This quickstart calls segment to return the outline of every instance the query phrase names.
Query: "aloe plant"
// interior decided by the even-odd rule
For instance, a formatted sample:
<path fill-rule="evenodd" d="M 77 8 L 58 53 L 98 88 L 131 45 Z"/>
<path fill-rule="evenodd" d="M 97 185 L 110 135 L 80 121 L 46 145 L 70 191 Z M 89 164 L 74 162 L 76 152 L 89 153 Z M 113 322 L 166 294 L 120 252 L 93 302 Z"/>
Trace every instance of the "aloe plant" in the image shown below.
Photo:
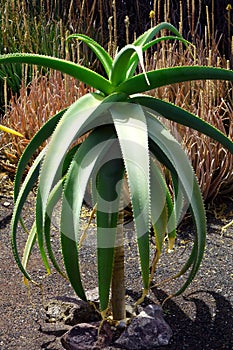
<path fill-rule="evenodd" d="M 199 186 L 191 166 L 182 148 L 161 122 L 161 116 L 197 130 L 220 142 L 233 153 L 233 142 L 218 130 L 191 113 L 165 101 L 141 93 L 169 84 L 200 79 L 217 79 L 233 81 L 233 72 L 225 69 L 201 66 L 175 67 L 144 72 L 143 53 L 161 40 L 174 39 L 187 43 L 173 26 L 167 23 L 162 23 L 139 36 L 132 44 L 127 45 L 118 52 L 113 60 L 97 42 L 86 36 L 79 34 L 72 35 L 67 39 L 76 39 L 84 42 L 97 56 L 104 68 L 106 78 L 89 69 L 72 62 L 52 57 L 30 54 L 12 54 L 0 56 L 0 64 L 17 63 L 34 64 L 51 68 L 70 75 L 95 88 L 96 92 L 83 96 L 66 109 L 53 116 L 37 133 L 28 145 L 19 162 L 15 179 L 14 192 L 15 203 L 11 228 L 13 250 L 16 261 L 27 280 L 32 280 L 26 266 L 33 246 L 37 240 L 46 270 L 50 271 L 49 259 L 57 270 L 69 280 L 75 292 L 81 299 L 87 300 L 80 271 L 79 253 L 80 245 L 80 215 L 86 188 L 91 179 L 91 188 L 93 203 L 96 207 L 98 282 L 101 314 L 104 318 L 109 307 L 111 283 L 113 304 L 118 299 L 115 294 L 116 282 L 116 273 L 123 282 L 122 275 L 116 267 L 116 260 L 120 265 L 123 273 L 123 259 L 122 242 L 123 238 L 119 223 L 122 219 L 122 212 L 124 207 L 123 182 L 127 181 L 129 190 L 138 247 L 143 287 L 143 296 L 148 292 L 154 269 L 162 251 L 166 235 L 168 244 L 168 249 L 172 249 L 176 235 L 176 227 L 181 217 L 185 203 L 188 203 L 195 225 L 196 233 L 192 250 L 188 259 L 182 268 L 172 279 L 187 273 L 186 280 L 173 295 L 178 295 L 184 292 L 196 275 L 201 263 L 204 252 L 206 235 L 206 226 L 205 211 Z M 35 215 L 35 222 L 28 236 L 22 260 L 19 254 L 17 242 L 18 236 L 18 224 L 21 219 L 21 212 L 29 192 L 38 180 Z M 55 205 L 61 199 L 60 235 L 65 272 L 59 264 L 52 249 L 50 237 L 51 221 Z M 22 178 L 29 160 L 46 139 L 50 139 L 47 146 L 37 157 L 23 182 Z M 150 276 L 150 251 L 149 236 L 152 227 L 156 243 L 156 259 Z M 173 183 L 173 197 L 171 195 L 161 170 L 160 164 L 166 167 L 171 174 Z M 153 38 L 163 29 L 171 31 L 172 35 Z M 87 132 L 89 134 L 81 145 L 77 145 L 76 140 Z M 143 73 L 136 73 L 139 62 Z M 124 307 L 121 302 L 122 315 L 124 316 Z"/>

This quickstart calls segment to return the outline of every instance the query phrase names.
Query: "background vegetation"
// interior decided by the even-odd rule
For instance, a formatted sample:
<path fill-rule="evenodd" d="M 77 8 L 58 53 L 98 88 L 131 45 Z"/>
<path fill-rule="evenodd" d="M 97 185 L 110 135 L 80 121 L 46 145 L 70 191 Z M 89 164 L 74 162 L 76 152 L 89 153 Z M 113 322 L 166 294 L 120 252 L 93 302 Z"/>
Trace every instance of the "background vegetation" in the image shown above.
<path fill-rule="evenodd" d="M 65 40 L 69 34 L 84 33 L 101 43 L 113 57 L 117 48 L 132 40 L 151 26 L 164 20 L 172 23 L 182 32 L 183 36 L 194 44 L 194 49 L 186 50 L 181 43 L 163 43 L 145 57 L 147 70 L 176 65 L 193 65 L 198 64 L 232 68 L 232 5 L 227 1 L 208 0 L 202 1 L 187 0 L 183 1 L 168 0 L 140 1 L 112 1 L 96 0 L 92 1 L 62 0 L 2 0 L 0 6 L 1 29 L 0 34 L 0 53 L 17 52 L 33 52 L 68 58 L 85 65 L 89 65 L 97 71 L 101 69 L 95 56 L 84 46 L 74 41 L 67 48 Z M 5 152 L 5 156 L 1 163 L 3 168 L 14 172 L 15 166 L 25 146 L 36 130 L 55 112 L 88 91 L 88 87 L 81 85 L 76 81 L 53 72 L 41 70 L 36 67 L 12 65 L 6 68 L 0 67 L 0 104 L 3 123 L 23 133 L 26 139 L 22 140 L 10 135 L 3 135 L 1 142 L 1 150 Z M 213 199 L 218 193 L 227 194 L 232 192 L 233 168 L 232 156 L 218 144 L 185 127 L 179 128 L 173 122 L 167 125 L 176 137 L 182 137 L 182 143 L 191 160 L 198 178 L 205 200 Z M 220 82 L 203 82 L 197 81 L 159 89 L 150 93 L 185 108 L 210 122 L 232 138 L 232 85 Z M 56 89 L 55 99 L 50 99 Z"/>

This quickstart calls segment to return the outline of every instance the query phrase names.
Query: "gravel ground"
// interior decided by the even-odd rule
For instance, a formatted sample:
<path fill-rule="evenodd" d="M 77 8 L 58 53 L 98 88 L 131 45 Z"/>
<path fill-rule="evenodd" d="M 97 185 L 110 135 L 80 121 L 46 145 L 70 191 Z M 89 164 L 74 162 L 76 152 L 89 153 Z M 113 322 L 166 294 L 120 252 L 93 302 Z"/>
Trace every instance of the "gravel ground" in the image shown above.
<path fill-rule="evenodd" d="M 221 237 L 220 227 L 233 218 L 233 204 L 231 200 L 225 200 L 226 206 L 224 213 L 217 219 L 213 212 L 213 206 L 208 213 L 208 232 L 206 252 L 200 271 L 195 280 L 183 296 L 172 299 L 164 305 L 165 318 L 173 330 L 173 336 L 171 345 L 156 349 L 185 350 L 210 350 L 233 349 L 233 226 Z M 33 286 L 29 289 L 22 284 L 22 277 L 13 259 L 10 242 L 10 220 L 13 207 L 10 190 L 1 192 L 0 199 L 0 306 L 1 313 L 0 324 L 0 350 L 35 350 L 44 349 L 63 350 L 59 338 L 64 332 L 64 328 L 57 324 L 49 324 L 45 322 L 45 315 L 44 306 L 50 299 L 63 296 L 75 297 L 69 284 L 54 272 L 45 278 L 39 254 L 35 250 L 30 266 L 30 270 L 43 285 L 43 290 Z M 175 252 L 169 255 L 165 254 L 158 267 L 155 277 L 157 283 L 177 268 L 185 260 L 190 249 L 193 232 L 193 228 L 188 218 L 180 228 Z M 132 230 L 127 230 L 126 256 L 126 279 L 127 287 L 134 291 L 140 291 L 142 287 L 138 267 L 137 251 L 135 247 Z M 82 251 L 82 260 L 85 267 L 84 278 L 88 290 L 96 287 L 95 249 L 93 243 L 93 231 L 91 227 L 89 237 Z M 168 295 L 178 288 L 180 281 L 176 281 L 152 289 L 151 293 L 155 296 L 158 302 L 162 302 Z M 32 207 L 30 202 L 26 214 L 26 221 L 31 222 Z M 222 208 L 221 202 L 216 209 Z"/>

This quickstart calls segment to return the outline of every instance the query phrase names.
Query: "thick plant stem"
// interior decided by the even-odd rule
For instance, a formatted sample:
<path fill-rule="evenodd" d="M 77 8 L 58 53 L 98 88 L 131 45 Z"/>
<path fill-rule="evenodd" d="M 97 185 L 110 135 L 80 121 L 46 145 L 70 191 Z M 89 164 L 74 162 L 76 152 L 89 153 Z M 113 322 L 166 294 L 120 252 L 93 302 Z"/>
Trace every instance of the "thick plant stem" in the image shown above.
<path fill-rule="evenodd" d="M 114 263 L 113 267 L 112 288 L 112 312 L 114 320 L 119 320 L 127 318 L 126 317 L 125 302 L 125 292 L 124 269 L 124 237 L 123 226 L 124 214 L 122 210 L 119 214 L 117 232 L 116 239 L 116 243 L 114 251 Z"/>

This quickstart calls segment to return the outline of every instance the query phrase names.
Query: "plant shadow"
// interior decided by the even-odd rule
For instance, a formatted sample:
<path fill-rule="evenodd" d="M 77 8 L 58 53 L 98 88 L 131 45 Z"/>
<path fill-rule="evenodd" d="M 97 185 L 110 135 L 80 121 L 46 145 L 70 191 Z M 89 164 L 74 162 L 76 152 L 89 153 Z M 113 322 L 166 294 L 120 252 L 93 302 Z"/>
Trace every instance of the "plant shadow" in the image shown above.
<path fill-rule="evenodd" d="M 229 350 L 233 349 L 233 309 L 230 302 L 220 294 L 213 291 L 204 290 L 200 290 L 185 297 L 183 297 L 184 303 L 190 303 L 189 307 L 196 308 L 194 317 L 192 312 L 192 318 L 172 299 L 168 299 L 164 306 L 164 315 L 173 332 L 173 337 L 170 345 L 157 348 L 157 350 L 195 350 Z M 160 289 L 153 288 L 153 292 L 158 300 L 161 302 L 169 296 Z"/>

